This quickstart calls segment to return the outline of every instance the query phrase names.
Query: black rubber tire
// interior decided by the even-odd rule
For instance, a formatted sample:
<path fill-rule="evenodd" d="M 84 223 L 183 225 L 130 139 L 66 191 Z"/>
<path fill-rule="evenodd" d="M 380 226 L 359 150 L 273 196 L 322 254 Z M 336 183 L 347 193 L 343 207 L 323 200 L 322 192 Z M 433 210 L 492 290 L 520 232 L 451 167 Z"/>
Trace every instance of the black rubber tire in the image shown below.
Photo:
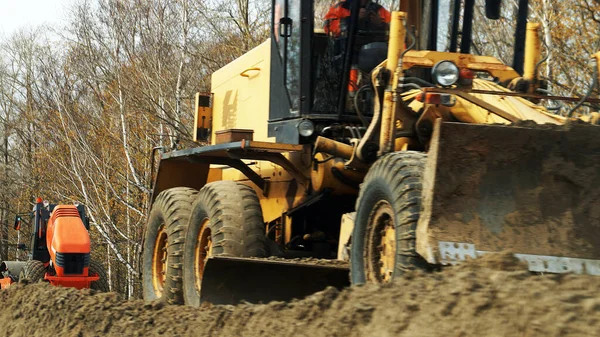
<path fill-rule="evenodd" d="M 157 197 L 152 207 L 148 220 L 142 250 L 142 282 L 144 299 L 150 301 L 159 299 L 164 300 L 170 304 L 183 304 L 182 285 L 182 258 L 184 238 L 188 223 L 192 204 L 196 197 L 198 190 L 184 187 L 176 187 L 161 192 Z M 155 245 L 160 229 L 164 224 L 167 236 L 167 256 L 166 277 L 161 296 L 153 286 L 152 261 Z"/>
<path fill-rule="evenodd" d="M 416 252 L 415 242 L 416 238 L 415 232 L 420 212 L 422 186 L 421 181 L 426 157 L 424 153 L 409 151 L 387 154 L 376 161 L 367 174 L 362 184 L 356 204 L 356 210 L 355 225 L 352 236 L 351 255 L 351 283 L 354 285 L 367 283 L 366 269 L 367 243 L 367 229 L 369 218 L 376 204 L 381 201 L 386 201 L 391 207 L 394 214 L 394 224 L 400 224 L 395 226 L 396 250 L 392 279 L 401 275 L 404 271 L 417 268 L 426 268 L 427 264 Z"/>
<path fill-rule="evenodd" d="M 25 282 L 31 283 L 35 283 L 39 282 L 44 281 L 44 277 L 47 271 L 46 267 L 41 261 L 35 260 L 28 260 L 20 273 L 19 280 L 22 281 L 28 280 Z"/>
<path fill-rule="evenodd" d="M 103 266 L 98 262 L 92 259 L 90 263 L 88 271 L 88 275 L 96 274 L 100 277 L 98 281 L 93 281 L 90 286 L 90 289 L 96 290 L 102 292 L 110 292 L 110 288 L 109 284 L 108 277 Z"/>
<path fill-rule="evenodd" d="M 200 303 L 200 293 L 196 286 L 196 250 L 198 243 L 198 238 L 203 220 L 208 217 L 209 221 L 207 225 L 211 232 L 212 242 L 212 256 L 244 257 L 266 257 L 268 253 L 267 241 L 265 235 L 265 227 L 260 202 L 254 190 L 249 186 L 231 181 L 218 181 L 205 185 L 199 192 L 197 198 L 193 205 L 190 221 L 185 241 L 184 252 L 184 273 L 183 284 L 185 304 L 198 307 Z"/>

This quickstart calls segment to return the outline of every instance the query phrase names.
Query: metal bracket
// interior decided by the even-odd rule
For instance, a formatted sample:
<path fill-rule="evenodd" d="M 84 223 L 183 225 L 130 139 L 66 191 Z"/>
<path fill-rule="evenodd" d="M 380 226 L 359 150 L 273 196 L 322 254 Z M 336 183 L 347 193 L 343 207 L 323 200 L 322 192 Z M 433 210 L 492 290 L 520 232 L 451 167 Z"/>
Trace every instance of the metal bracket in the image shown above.
<path fill-rule="evenodd" d="M 509 113 L 504 110 L 497 107 L 489 103 L 466 92 L 462 91 L 449 89 L 439 88 L 426 88 L 423 92 L 431 92 L 452 94 L 456 95 L 491 112 L 492 113 L 514 123 L 515 122 L 520 121 L 520 118 Z"/>
<path fill-rule="evenodd" d="M 193 162 L 204 163 L 208 163 L 218 165 L 224 165 L 229 166 L 239 171 L 247 177 L 262 190 L 264 195 L 267 196 L 268 194 L 268 181 L 263 178 L 253 170 L 245 163 L 240 159 L 229 158 L 219 157 L 206 157 L 190 157 L 189 160 Z"/>
<path fill-rule="evenodd" d="M 513 255 L 518 259 L 528 264 L 528 270 L 535 272 L 562 273 L 588 274 L 600 276 L 600 260 L 537 255 L 529 254 L 519 254 L 517 253 Z M 476 250 L 475 245 L 470 243 L 463 243 L 439 241 L 439 249 L 441 257 L 440 263 L 446 265 L 450 264 L 453 265 L 468 259 L 474 259 L 492 252 Z"/>
<path fill-rule="evenodd" d="M 280 166 L 296 179 L 303 187 L 308 188 L 309 178 L 307 177 L 300 171 L 284 156 L 280 153 L 266 152 L 245 152 L 242 150 L 232 150 L 227 151 L 228 156 L 233 159 L 248 159 L 265 161 L 269 161 L 275 164 Z"/>

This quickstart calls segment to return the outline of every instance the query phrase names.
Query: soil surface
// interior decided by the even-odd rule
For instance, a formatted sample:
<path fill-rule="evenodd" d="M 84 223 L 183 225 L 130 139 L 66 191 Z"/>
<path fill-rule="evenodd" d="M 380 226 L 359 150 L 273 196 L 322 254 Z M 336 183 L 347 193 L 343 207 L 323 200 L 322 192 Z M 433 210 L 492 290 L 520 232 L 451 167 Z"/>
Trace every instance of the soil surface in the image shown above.
<path fill-rule="evenodd" d="M 3 336 L 259 336 L 511 336 L 595 336 L 600 332 L 600 278 L 582 275 L 534 275 L 509 254 L 490 254 L 480 259 L 434 273 L 413 272 L 393 284 L 386 286 L 370 285 L 350 288 L 340 291 L 330 288 L 302 300 L 255 305 L 221 306 L 205 305 L 199 309 L 179 306 L 169 306 L 160 302 L 146 303 L 140 300 L 124 301 L 116 294 L 52 287 L 45 284 L 17 285 L 0 293 L 0 324 Z"/>

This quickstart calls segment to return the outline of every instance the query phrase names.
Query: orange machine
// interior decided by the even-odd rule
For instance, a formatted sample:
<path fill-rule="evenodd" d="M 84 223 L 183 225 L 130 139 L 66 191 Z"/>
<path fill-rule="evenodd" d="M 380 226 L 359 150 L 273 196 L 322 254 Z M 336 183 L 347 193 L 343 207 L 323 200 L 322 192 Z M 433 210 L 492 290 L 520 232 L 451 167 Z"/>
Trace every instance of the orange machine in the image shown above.
<path fill-rule="evenodd" d="M 0 289 L 5 289 L 9 287 L 14 281 L 10 276 L 4 276 L 3 273 L 0 273 Z"/>
<path fill-rule="evenodd" d="M 7 288 L 12 282 L 26 278 L 31 282 L 35 282 L 44 280 L 55 286 L 73 287 L 78 289 L 89 288 L 101 290 L 108 290 L 107 280 L 103 277 L 104 273 L 99 264 L 90 262 L 91 243 L 88 232 L 89 226 L 89 221 L 85 214 L 85 208 L 81 205 L 52 205 L 38 198 L 33 211 L 33 228 L 31 254 L 31 260 L 24 262 L 14 262 L 8 261 L 0 263 L 0 288 Z M 15 229 L 19 229 L 21 220 L 19 215 L 15 222 Z"/>
<path fill-rule="evenodd" d="M 98 274 L 90 275 L 89 271 L 90 253 L 90 240 L 88 232 L 82 221 L 77 207 L 72 205 L 60 205 L 54 207 L 47 225 L 46 236 L 46 245 L 53 265 L 52 272 L 46 273 L 44 278 L 54 285 L 73 287 L 78 289 L 85 288 L 89 288 L 92 281 L 97 281 L 99 278 Z"/>

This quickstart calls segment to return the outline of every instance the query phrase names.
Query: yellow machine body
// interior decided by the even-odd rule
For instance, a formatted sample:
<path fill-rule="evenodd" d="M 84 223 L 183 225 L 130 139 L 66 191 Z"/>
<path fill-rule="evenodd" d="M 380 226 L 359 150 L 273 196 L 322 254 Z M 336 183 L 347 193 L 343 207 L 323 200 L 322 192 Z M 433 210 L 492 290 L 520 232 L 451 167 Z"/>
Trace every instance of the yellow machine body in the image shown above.
<path fill-rule="evenodd" d="M 600 202 L 600 147 L 599 128 L 550 113 L 547 109 L 534 103 L 538 98 L 532 93 L 539 83 L 535 71 L 540 51 L 537 25 L 528 26 L 524 76 L 493 57 L 456 53 L 404 49 L 406 14 L 394 11 L 390 28 L 388 59 L 372 71 L 372 82 L 375 87 L 385 71 L 390 77 L 380 97 L 381 104 L 361 139 L 354 138 L 345 143 L 322 137 L 300 144 L 284 144 L 269 136 L 269 116 L 272 82 L 271 66 L 274 44 L 269 39 L 213 74 L 209 106 L 196 107 L 196 129 L 210 128 L 209 146 L 164 154 L 159 168 L 152 198 L 167 189 L 180 186 L 201 189 L 207 182 L 225 180 L 241 182 L 253 188 L 260 201 L 266 233 L 276 232 L 274 242 L 282 247 L 290 244 L 294 233 L 307 225 L 302 222 L 295 223 L 293 214 L 300 208 L 309 207 L 324 197 L 352 209 L 362 181 L 374 162 L 363 158 L 366 139 L 378 144 L 377 158 L 396 151 L 417 150 L 428 153 L 423 185 L 421 213 L 417 229 L 416 252 L 430 264 L 450 264 L 493 251 L 512 250 L 529 263 L 531 270 L 543 272 L 575 271 L 600 275 L 600 214 L 597 206 Z M 399 90 L 403 72 L 418 68 L 430 69 L 441 61 L 452 61 L 458 68 L 493 77 L 495 82 L 476 77 L 466 85 L 439 86 L 410 90 Z M 261 268 L 293 268 L 289 263 L 250 261 L 218 257 L 205 268 L 222 272 L 205 274 L 202 282 L 221 289 L 240 289 L 238 282 L 251 275 L 262 275 Z M 347 260 L 355 214 L 350 210 L 332 225 L 340 233 L 335 246 L 339 259 Z M 515 92 L 506 87 L 523 80 L 529 85 L 527 92 Z M 428 94 L 441 95 L 451 100 L 445 104 L 427 102 Z M 221 279 L 218 273 L 229 273 L 232 267 L 244 277 Z M 209 126 L 200 122 L 209 120 Z"/>
<path fill-rule="evenodd" d="M 212 110 L 211 144 L 216 144 L 215 133 L 220 131 L 234 129 L 254 130 L 252 140 L 274 143 L 274 139 L 267 136 L 267 126 L 269 106 L 269 59 L 272 43 L 266 41 L 233 62 L 212 75 Z M 458 89 L 453 91 L 457 96 L 456 104 L 452 107 L 438 106 L 425 107 L 422 103 L 414 100 L 411 104 L 414 110 L 426 109 L 419 121 L 429 120 L 432 124 L 436 119 L 476 124 L 508 124 L 512 122 L 481 106 L 481 102 L 511 115 L 518 120 L 530 120 L 540 124 L 548 123 L 557 124 L 564 124 L 565 118 L 549 113 L 544 108 L 518 96 L 489 95 L 465 92 Z M 307 196 L 307 186 L 298 185 L 286 170 L 271 162 L 248 160 L 250 167 L 269 182 L 268 196 L 263 194 L 256 186 L 263 208 L 266 223 L 282 218 L 286 211 L 302 203 Z M 506 81 L 518 76 L 514 70 L 491 57 L 477 56 L 443 52 L 409 51 L 404 58 L 403 67 L 408 69 L 415 66 L 431 66 L 442 60 L 453 60 L 461 67 L 488 72 L 494 76 Z M 284 154 L 308 178 L 312 181 L 311 188 L 315 191 L 321 191 L 325 188 L 331 188 L 338 193 L 347 194 L 357 194 L 357 190 L 343 184 L 331 174 L 331 168 L 337 161 L 314 165 L 310 146 L 305 146 L 301 150 Z M 235 168 L 213 165 L 210 170 L 208 182 L 218 180 L 245 181 L 254 186 L 245 175 Z M 488 81 L 475 79 L 472 88 L 481 90 L 510 93 L 508 89 Z M 352 148 L 350 147 L 338 160 L 339 169 L 354 180 L 359 182 L 365 174 L 344 167 L 342 158 L 351 156 Z M 403 95 L 404 99 L 413 98 L 416 92 L 411 90 Z M 203 109 L 198 113 L 206 113 Z"/>
<path fill-rule="evenodd" d="M 211 89 L 213 96 L 213 110 L 211 144 L 216 144 L 215 132 L 230 129 L 250 129 L 254 131 L 254 140 L 270 141 L 267 136 L 267 124 L 269 109 L 271 41 L 267 40 L 234 61 L 212 74 L 211 79 Z"/>

